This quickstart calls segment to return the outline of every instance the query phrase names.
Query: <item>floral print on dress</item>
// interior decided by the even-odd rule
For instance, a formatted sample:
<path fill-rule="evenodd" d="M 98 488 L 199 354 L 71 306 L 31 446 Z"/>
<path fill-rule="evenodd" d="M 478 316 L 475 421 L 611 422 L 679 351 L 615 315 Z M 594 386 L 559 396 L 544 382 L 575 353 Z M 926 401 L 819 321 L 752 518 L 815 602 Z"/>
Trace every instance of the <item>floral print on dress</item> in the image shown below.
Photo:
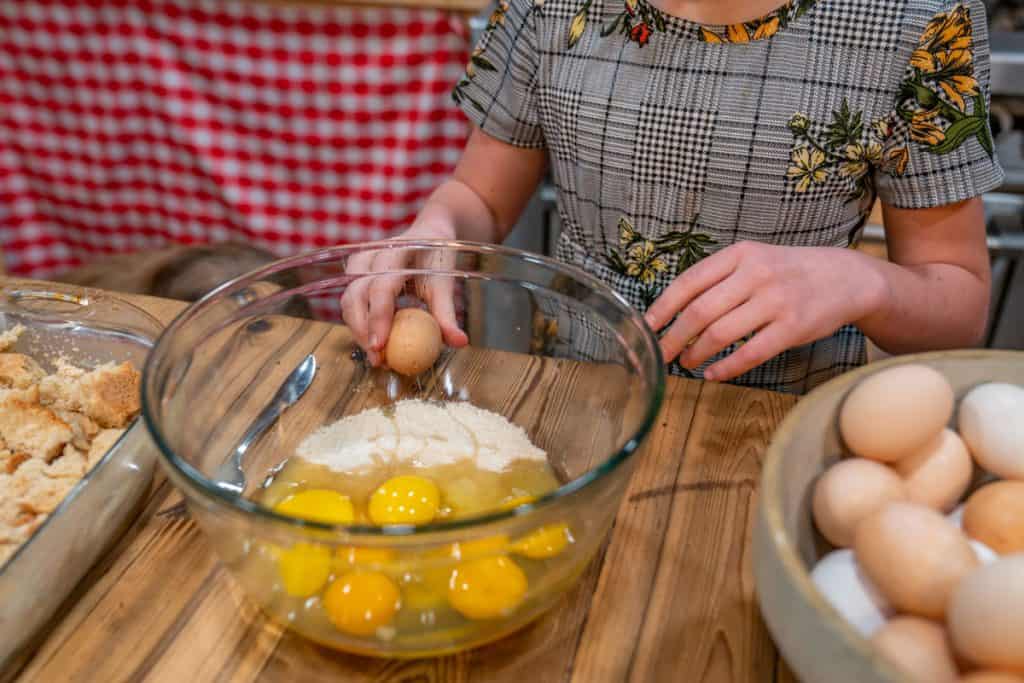
<path fill-rule="evenodd" d="M 645 0 L 624 0 L 624 10 L 617 15 L 614 20 L 604 27 L 601 32 L 602 38 L 618 31 L 626 36 L 627 40 L 634 42 L 639 47 L 645 46 L 654 31 L 664 32 L 666 28 L 663 14 L 654 8 Z"/>
<path fill-rule="evenodd" d="M 770 38 L 791 22 L 801 16 L 815 4 L 816 0 L 792 0 L 765 16 L 753 21 L 733 24 L 729 25 L 718 31 L 713 31 L 704 27 L 700 27 L 700 37 L 704 42 L 713 43 L 743 43 Z"/>
<path fill-rule="evenodd" d="M 986 102 L 974 73 L 973 28 L 969 9 L 961 3 L 949 11 L 937 14 L 927 25 L 911 58 L 907 75 L 902 85 L 896 110 L 898 116 L 909 125 L 910 138 L 933 154 L 949 154 L 968 140 L 974 137 L 991 158 L 993 154 L 993 143 L 989 132 Z"/>
<path fill-rule="evenodd" d="M 696 27 L 698 39 L 710 43 L 742 43 L 769 38 L 810 9 L 817 0 L 791 0 L 764 17 L 748 22 L 732 24 L 716 30 L 701 26 Z M 603 26 L 600 35 L 604 37 L 617 33 L 624 35 L 628 43 L 632 42 L 641 48 L 646 45 L 654 33 L 664 33 L 666 29 L 666 15 L 646 0 L 622 0 L 623 8 L 611 22 Z M 571 48 L 578 43 L 586 29 L 594 0 L 585 0 L 571 20 L 567 36 L 567 47 Z"/>
<path fill-rule="evenodd" d="M 634 280 L 642 287 L 644 301 L 648 306 L 657 297 L 659 276 L 670 271 L 668 257 L 677 257 L 675 275 L 679 274 L 708 255 L 708 248 L 716 243 L 709 235 L 695 231 L 696 221 L 687 231 L 672 231 L 655 238 L 646 237 L 636 230 L 629 218 L 621 217 L 618 224 L 619 248 L 610 250 L 607 257 L 608 265 L 618 273 Z"/>
<path fill-rule="evenodd" d="M 496 71 L 494 64 L 484 56 L 486 42 L 482 39 L 477 47 L 472 51 L 463 76 L 452 90 L 452 98 L 456 104 L 461 104 L 463 100 L 468 101 L 473 107 L 486 114 L 485 108 L 478 101 L 467 95 L 465 91 L 472 79 L 476 76 L 477 70 Z M 496 27 L 505 25 L 505 17 L 509 9 L 509 4 L 507 0 L 499 0 L 484 30 L 485 36 L 492 32 Z"/>
<path fill-rule="evenodd" d="M 900 144 L 889 118 L 879 118 L 866 127 L 862 111 L 853 111 L 845 97 L 840 108 L 832 113 L 831 122 L 824 126 L 813 122 L 801 112 L 792 116 L 788 125 L 794 137 L 794 143 L 786 176 L 794 192 L 801 194 L 837 175 L 850 183 L 850 200 L 858 200 L 873 195 L 871 169 L 882 168 L 894 175 L 903 175 L 910 155 L 905 145 Z"/>

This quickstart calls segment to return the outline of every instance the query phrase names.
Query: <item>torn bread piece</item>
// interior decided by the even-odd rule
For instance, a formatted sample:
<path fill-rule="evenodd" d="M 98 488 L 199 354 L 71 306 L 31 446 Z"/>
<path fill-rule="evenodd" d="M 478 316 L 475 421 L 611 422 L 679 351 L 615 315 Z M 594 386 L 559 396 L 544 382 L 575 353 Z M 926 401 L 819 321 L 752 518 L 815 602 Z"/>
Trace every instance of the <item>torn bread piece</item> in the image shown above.
<path fill-rule="evenodd" d="M 40 402 L 57 410 L 76 411 L 81 411 L 81 398 L 79 392 L 78 380 L 87 372 L 73 365 L 64 358 L 59 358 L 56 362 L 55 371 L 41 380 L 39 385 L 40 395 Z"/>
<path fill-rule="evenodd" d="M 9 399 L 16 399 L 25 403 L 34 404 L 40 403 L 40 386 L 38 384 L 25 388 L 0 388 L 0 404 Z"/>
<path fill-rule="evenodd" d="M 58 418 L 65 422 L 71 427 L 73 434 L 72 443 L 74 447 L 84 452 L 88 452 L 92 439 L 100 432 L 100 427 L 92 419 L 87 416 L 77 412 L 55 409 L 54 412 Z"/>
<path fill-rule="evenodd" d="M 87 453 L 80 450 L 70 443 L 65 446 L 62 454 L 47 465 L 44 471 L 46 476 L 53 478 L 70 479 L 77 480 L 82 478 L 88 469 Z"/>
<path fill-rule="evenodd" d="M 27 496 L 35 481 L 45 478 L 45 471 L 46 463 L 36 458 L 29 458 L 18 467 L 9 477 L 5 493 L 5 502 L 9 500 L 18 503 Z"/>
<path fill-rule="evenodd" d="M 61 420 L 48 408 L 16 399 L 8 399 L 0 405 L 0 436 L 10 450 L 23 452 L 47 462 L 56 457 L 73 437 L 72 428 Z"/>
<path fill-rule="evenodd" d="M 40 365 L 30 357 L 20 353 L 0 353 L 0 387 L 20 389 L 25 389 L 39 383 L 47 374 Z"/>
<path fill-rule="evenodd" d="M 101 426 L 107 428 L 124 428 L 140 409 L 140 374 L 128 361 L 118 365 L 108 364 L 83 375 L 79 381 L 83 402 L 84 412 Z"/>
<path fill-rule="evenodd" d="M 128 361 L 117 365 L 109 363 L 77 376 L 68 372 L 58 372 L 45 378 L 40 384 L 41 400 L 45 405 L 52 405 L 55 409 L 82 412 L 103 428 L 123 428 L 138 412 L 140 405 L 140 374 Z"/>
<path fill-rule="evenodd" d="M 25 511 L 14 501 L 0 502 L 0 566 L 4 563 L 31 534 L 36 517 L 33 513 Z"/>
<path fill-rule="evenodd" d="M 25 332 L 25 326 L 18 324 L 11 328 L 0 332 L 0 352 L 5 352 L 12 348 L 17 342 L 20 337 Z"/>
<path fill-rule="evenodd" d="M 31 458 L 28 454 L 20 452 L 13 452 L 8 449 L 2 449 L 0 452 L 0 474 L 5 474 L 9 475 L 14 473 L 22 463 Z M 4 490 L 0 487 L 0 491 Z"/>
<path fill-rule="evenodd" d="M 25 494 L 17 501 L 22 510 L 38 515 L 48 515 L 61 503 L 71 489 L 77 484 L 76 480 L 64 478 L 54 478 L 44 476 L 33 481 Z"/>

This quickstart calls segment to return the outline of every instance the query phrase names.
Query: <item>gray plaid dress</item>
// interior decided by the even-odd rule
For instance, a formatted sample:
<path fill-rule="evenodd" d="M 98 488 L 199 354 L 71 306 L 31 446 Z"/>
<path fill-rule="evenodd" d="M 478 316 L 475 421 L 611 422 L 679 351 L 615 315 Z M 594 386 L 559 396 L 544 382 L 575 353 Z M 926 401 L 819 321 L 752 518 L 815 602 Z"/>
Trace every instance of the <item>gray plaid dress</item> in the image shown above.
<path fill-rule="evenodd" d="M 707 255 L 737 241 L 752 240 L 778 245 L 848 247 L 855 244 L 876 197 L 895 207 L 926 208 L 957 202 L 999 187 L 1003 175 L 994 155 L 988 120 L 988 40 L 983 4 L 978 0 L 793 0 L 763 18 L 729 26 L 706 26 L 663 13 L 643 0 L 501 0 L 452 95 L 471 119 L 490 135 L 517 146 L 547 149 L 563 227 L 557 256 L 601 278 L 637 308 L 644 310 L 677 274 Z M 865 361 L 865 339 L 849 325 L 809 345 L 788 350 L 734 381 L 739 384 L 800 393 Z M 688 374 L 675 363 L 672 372 Z"/>

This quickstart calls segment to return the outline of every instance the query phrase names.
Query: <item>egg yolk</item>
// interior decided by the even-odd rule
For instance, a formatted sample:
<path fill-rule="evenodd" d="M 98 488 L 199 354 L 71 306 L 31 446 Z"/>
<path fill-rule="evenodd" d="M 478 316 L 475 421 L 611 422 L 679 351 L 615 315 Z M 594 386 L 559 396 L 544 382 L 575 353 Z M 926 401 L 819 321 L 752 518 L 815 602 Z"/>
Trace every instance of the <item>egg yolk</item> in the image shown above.
<path fill-rule="evenodd" d="M 440 504 L 440 492 L 436 484 L 428 479 L 413 475 L 405 475 L 391 478 L 383 484 L 372 494 L 369 505 L 369 514 L 373 522 L 378 525 L 405 524 L 423 524 L 432 521 L 437 514 Z"/>
<path fill-rule="evenodd" d="M 471 560 L 460 564 L 453 573 L 448 586 L 448 600 L 452 607 L 465 617 L 476 620 L 491 619 L 504 616 L 520 604 L 525 596 L 528 584 L 526 575 L 512 560 L 504 556 L 495 556 Z"/>
<path fill-rule="evenodd" d="M 350 568 L 354 566 L 379 566 L 391 562 L 395 557 L 395 551 L 385 548 L 342 546 L 335 551 L 335 559 L 338 566 L 344 568 Z"/>
<path fill-rule="evenodd" d="M 563 523 L 544 526 L 540 528 L 512 544 L 511 548 L 513 552 L 532 559 L 546 559 L 554 557 L 561 553 L 572 539 L 567 525 Z"/>
<path fill-rule="evenodd" d="M 318 592 L 328 580 L 331 569 L 331 556 L 329 550 L 322 546 L 306 543 L 299 543 L 280 553 L 278 560 L 278 569 L 285 591 L 292 597 L 307 597 Z"/>
<path fill-rule="evenodd" d="M 505 501 L 500 505 L 499 509 L 504 510 L 510 510 L 524 504 L 531 503 L 535 500 L 535 496 L 525 495 L 513 497 Z"/>
<path fill-rule="evenodd" d="M 322 489 L 309 489 L 287 497 L 275 506 L 275 512 L 307 520 L 330 524 L 351 524 L 355 518 L 354 507 L 349 497 L 332 490 Z"/>
<path fill-rule="evenodd" d="M 341 631 L 356 636 L 372 636 L 378 629 L 391 623 L 400 606 L 400 592 L 394 582 L 382 573 L 354 571 L 342 576 L 331 584 L 325 592 L 323 600 L 324 607 L 332 624 Z"/>
<path fill-rule="evenodd" d="M 462 560 L 474 559 L 503 553 L 509 544 L 508 535 L 500 534 L 494 536 L 473 540 L 453 543 L 449 548 L 449 556 L 455 559 Z"/>

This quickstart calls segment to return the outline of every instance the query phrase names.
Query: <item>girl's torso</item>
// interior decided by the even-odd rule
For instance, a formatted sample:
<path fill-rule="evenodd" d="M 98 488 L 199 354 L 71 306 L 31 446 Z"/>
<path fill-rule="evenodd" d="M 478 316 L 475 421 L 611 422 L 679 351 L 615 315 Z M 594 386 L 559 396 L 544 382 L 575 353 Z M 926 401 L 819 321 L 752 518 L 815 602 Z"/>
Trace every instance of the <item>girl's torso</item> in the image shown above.
<path fill-rule="evenodd" d="M 515 0 L 499 7 L 465 77 L 454 91 L 464 110 L 486 130 L 516 144 L 547 147 L 562 226 L 558 255 L 601 277 L 638 308 L 644 309 L 676 275 L 710 253 L 744 239 L 786 246 L 853 246 L 877 196 L 894 205 L 914 208 L 958 201 L 998 184 L 1000 177 L 987 139 L 985 18 L 978 5 L 912 0 L 795 0 L 761 19 L 730 26 L 702 26 L 661 12 L 643 0 L 546 0 L 542 5 Z M 856 329 L 846 326 L 824 340 L 787 352 L 740 378 L 742 384 L 799 392 L 865 361 L 865 340 Z"/>

